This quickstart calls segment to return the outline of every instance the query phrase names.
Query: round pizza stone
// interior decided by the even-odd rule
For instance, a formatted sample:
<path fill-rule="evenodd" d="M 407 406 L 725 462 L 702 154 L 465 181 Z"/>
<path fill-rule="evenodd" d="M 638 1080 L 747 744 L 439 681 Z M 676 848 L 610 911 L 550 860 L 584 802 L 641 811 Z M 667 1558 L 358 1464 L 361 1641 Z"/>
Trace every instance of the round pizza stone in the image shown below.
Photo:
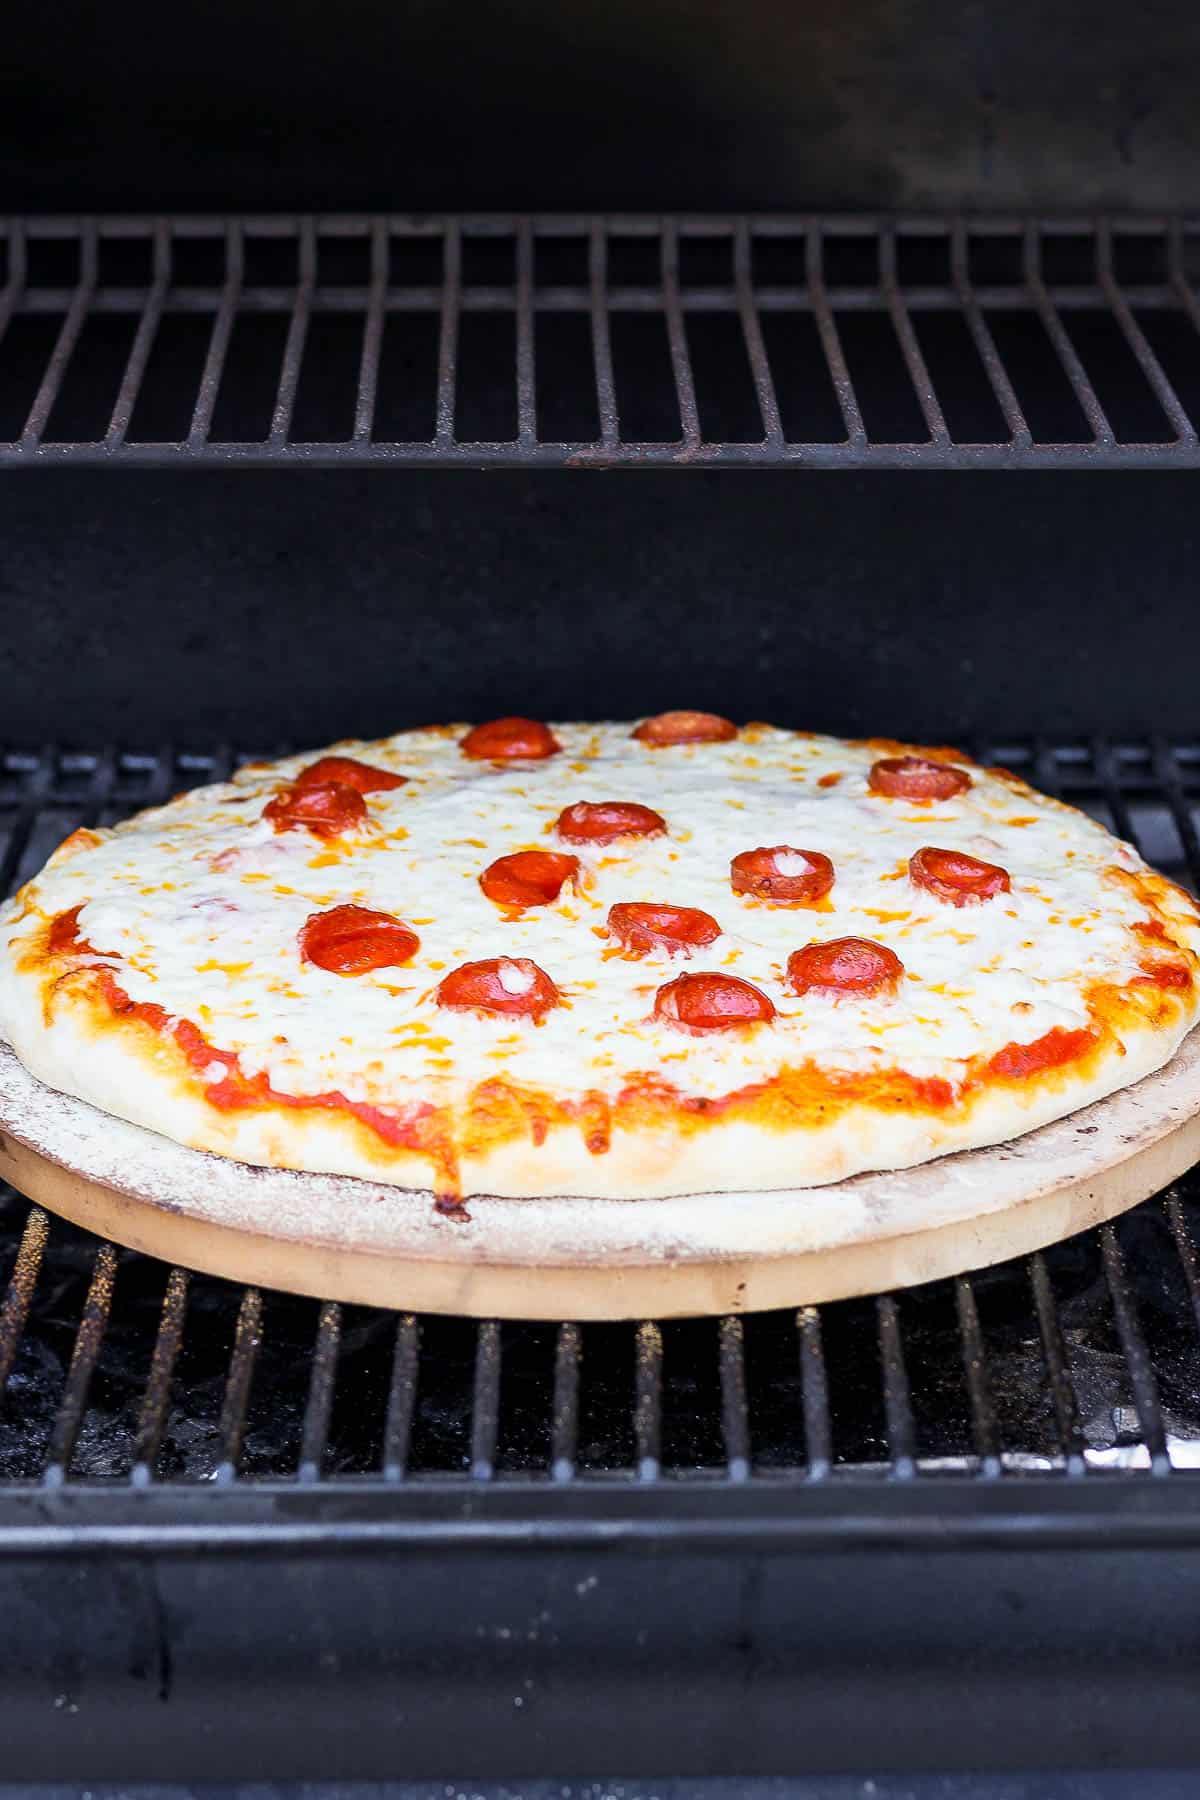
<path fill-rule="evenodd" d="M 1165 1186 L 1200 1158 L 1200 1033 L 1196 1030 L 1165 1067 L 1093 1105 L 1008 1143 L 948 1156 L 904 1171 L 864 1174 L 831 1186 L 751 1193 L 700 1193 L 658 1200 L 472 1198 L 460 1219 L 438 1213 L 432 1195 L 353 1178 L 260 1168 L 183 1146 L 44 1086 L 0 1043 L 0 1174 L 46 1208 L 122 1245 L 195 1269 L 251 1284 L 365 1305 L 486 1317 L 593 1320 L 721 1314 L 820 1302 L 928 1281 L 1030 1252 L 1112 1217 Z"/>

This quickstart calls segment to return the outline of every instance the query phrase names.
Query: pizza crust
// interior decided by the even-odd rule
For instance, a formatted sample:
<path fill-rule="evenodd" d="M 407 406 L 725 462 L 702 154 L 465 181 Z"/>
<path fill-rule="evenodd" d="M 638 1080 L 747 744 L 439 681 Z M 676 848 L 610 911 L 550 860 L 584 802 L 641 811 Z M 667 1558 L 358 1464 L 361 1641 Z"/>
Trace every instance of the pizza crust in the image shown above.
<path fill-rule="evenodd" d="M 0 1042 L 0 1173 L 53 1210 L 130 1247 L 226 1277 L 349 1302 L 489 1317 L 604 1319 L 730 1312 L 819 1302 L 928 1280 L 999 1261 L 1058 1240 L 1114 1215 L 1173 1180 L 1200 1157 L 1200 1032 L 1194 1032 L 1164 1069 L 1092 1106 L 1007 1144 L 957 1154 L 907 1171 L 865 1175 L 832 1186 L 764 1192 L 707 1193 L 626 1204 L 583 1198 L 473 1199 L 467 1223 L 440 1217 L 430 1195 L 346 1177 L 257 1168 L 187 1148 L 42 1085 Z"/>
<path fill-rule="evenodd" d="M 816 1132 L 792 1133 L 747 1118 L 687 1121 L 659 1132 L 616 1132 L 603 1154 L 592 1154 L 577 1126 L 552 1125 L 540 1142 L 529 1136 L 502 1141 L 458 1164 L 460 1195 L 521 1199 L 573 1195 L 595 1199 L 659 1199 L 710 1190 L 739 1192 L 752 1170 L 755 1190 L 792 1189 L 801 1157 L 809 1189 L 841 1182 L 870 1169 L 902 1170 L 957 1152 L 1007 1141 L 1077 1110 L 1079 1094 L 1071 1084 L 1012 1085 L 979 1090 L 966 1113 L 885 1112 L 868 1105 L 850 1106 Z M 379 1142 L 352 1118 L 331 1111 L 217 1110 L 202 1099 L 175 1044 L 158 1040 L 150 1053 L 141 1036 L 99 1027 L 87 994 L 60 993 L 49 1028 L 42 1020 L 39 988 L 27 980 L 11 991 L 6 1023 L 13 1046 L 24 1065 L 48 1086 L 195 1149 L 260 1167 L 345 1175 L 425 1191 L 437 1185 L 437 1170 L 428 1157 Z M 1089 1074 L 1088 1098 L 1101 1098 L 1165 1065 L 1188 1029 L 1186 1019 L 1173 1030 L 1132 1032 Z"/>

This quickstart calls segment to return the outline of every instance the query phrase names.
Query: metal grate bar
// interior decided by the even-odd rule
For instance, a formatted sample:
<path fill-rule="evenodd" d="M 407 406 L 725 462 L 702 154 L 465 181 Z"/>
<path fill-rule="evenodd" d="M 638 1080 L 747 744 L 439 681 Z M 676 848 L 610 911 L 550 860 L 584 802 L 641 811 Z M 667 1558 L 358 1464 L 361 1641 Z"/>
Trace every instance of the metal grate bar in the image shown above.
<path fill-rule="evenodd" d="M 1085 1470 L 1082 1435 L 1076 1394 L 1070 1373 L 1049 1275 L 1043 1254 L 1037 1251 L 1029 1259 L 1030 1278 L 1055 1417 L 1058 1439 L 1068 1475 L 1082 1475 Z"/>
<path fill-rule="evenodd" d="M 23 1334 L 48 1239 L 49 1217 L 40 1207 L 30 1209 L 19 1247 L 16 1261 L 0 1309 L 0 1404 L 3 1399 L 18 1347 Z"/>
<path fill-rule="evenodd" d="M 354 440 L 360 442 L 370 441 L 374 422 L 383 339 L 384 315 L 384 301 L 388 272 L 388 240 L 383 222 L 377 219 L 372 225 L 371 246 L 371 279 L 364 327 L 353 433 Z"/>
<path fill-rule="evenodd" d="M 1143 374 L 1175 431 L 1178 443 L 1193 444 L 1196 440 L 1196 433 L 1170 381 L 1135 318 L 1117 282 L 1113 265 L 1112 233 L 1108 221 L 1100 220 L 1096 235 L 1096 255 L 1099 283 L 1110 308 Z"/>
<path fill-rule="evenodd" d="M 327 1302 L 321 1306 L 302 1431 L 301 1449 L 297 1474 L 299 1480 L 309 1482 L 319 1479 L 327 1446 L 329 1426 L 336 1383 L 341 1329 L 341 1308 L 337 1303 Z"/>
<path fill-rule="evenodd" d="M 117 447 L 126 437 L 160 321 L 171 278 L 171 242 L 167 221 L 158 220 L 153 240 L 152 284 L 136 332 L 104 441 L 109 448 Z"/>
<path fill-rule="evenodd" d="M 915 1428 L 896 1299 L 890 1295 L 882 1295 L 876 1301 L 886 1427 L 893 1475 L 902 1479 L 910 1477 L 916 1472 Z"/>
<path fill-rule="evenodd" d="M 1025 281 L 1054 350 L 1099 446 L 1115 445 L 1115 434 L 1042 280 L 1041 235 L 1032 224 L 1025 232 L 1023 262 Z"/>
<path fill-rule="evenodd" d="M 719 1359 L 722 1405 L 722 1430 L 728 1476 L 733 1481 L 745 1481 L 752 1471 L 747 1403 L 743 1323 L 739 1317 L 725 1317 L 719 1323 Z"/>
<path fill-rule="evenodd" d="M 39 444 L 47 425 L 77 342 L 87 318 L 97 277 L 98 257 L 98 241 L 95 223 L 89 220 L 82 228 L 80 240 L 80 278 L 20 438 L 21 449 L 30 450 Z"/>
<path fill-rule="evenodd" d="M 1196 330 L 1200 332 L 1200 302 L 1187 277 L 1184 253 L 1184 236 L 1179 219 L 1172 219 L 1169 224 L 1167 232 L 1168 262 L 1168 277 L 1177 300 Z"/>
<path fill-rule="evenodd" d="M 1156 778 L 1166 795 L 1171 813 L 1178 832 L 1193 886 L 1200 892 L 1200 837 L 1197 833 L 1181 779 L 1177 760 L 1171 746 L 1157 737 L 1152 743 L 1153 766 Z"/>
<path fill-rule="evenodd" d="M 821 1479 L 829 1474 L 832 1464 L 832 1431 L 827 1376 L 823 1349 L 820 1313 L 815 1306 L 802 1308 L 796 1315 L 799 1349 L 802 1401 L 808 1474 L 811 1479 Z"/>
<path fill-rule="evenodd" d="M 695 449 L 701 441 L 701 430 L 685 324 L 680 300 L 678 236 L 674 223 L 668 219 L 664 223 L 661 242 L 661 273 L 663 292 L 663 308 L 666 322 L 670 355 L 685 451 Z"/>
<path fill-rule="evenodd" d="M 1183 1270 L 1196 1329 L 1200 1335 L 1200 1259 L 1177 1189 L 1168 1190 L 1165 1209 Z"/>
<path fill-rule="evenodd" d="M 965 220 L 955 222 L 950 248 L 952 281 L 971 335 L 992 389 L 1010 432 L 1010 442 L 1015 450 L 1027 450 L 1032 442 L 1031 432 L 975 292 L 969 275 L 968 236 Z"/>
<path fill-rule="evenodd" d="M 527 217 L 518 222 L 516 253 L 516 334 L 518 441 L 523 449 L 530 449 L 537 440 L 536 413 L 536 384 L 533 305 L 534 253 L 531 225 Z"/>
<path fill-rule="evenodd" d="M 681 238 L 696 239 L 729 238 L 741 216 L 749 216 L 756 237 L 789 239 L 814 226 L 851 241 L 878 237 L 884 229 L 894 229 L 899 238 L 949 238 L 959 215 L 941 211 L 883 212 L 679 212 L 675 216 Z M 391 234 L 404 240 L 427 240 L 442 235 L 442 215 L 403 213 L 346 212 L 321 216 L 321 235 L 343 240 L 369 237 L 373 220 L 382 216 Z M 1121 211 L 1108 215 L 1114 232 L 1140 239 L 1159 238 L 1174 230 L 1193 236 L 1200 228 L 1192 216 L 1177 212 Z M 0 216 L 0 243 L 20 226 L 32 237 L 47 242 L 70 240 L 79 235 L 76 216 L 43 212 L 18 221 Z M 586 234 L 595 216 L 589 212 L 548 212 L 531 214 L 534 231 L 541 238 L 577 238 Z M 103 236 L 125 242 L 144 240 L 152 236 L 154 219 L 143 213 L 101 213 L 94 220 Z M 247 232 L 266 239 L 287 240 L 297 237 L 304 216 L 294 213 L 249 213 L 241 216 Z M 1014 236 L 1030 222 L 1028 213 L 1007 211 L 969 215 L 970 234 L 983 240 Z M 1096 227 L 1095 213 L 1061 214 L 1034 214 L 1040 229 L 1067 237 L 1090 238 Z M 656 238 L 661 230 L 658 214 L 615 211 L 606 215 L 609 228 L 624 237 Z M 179 239 L 204 240 L 219 236 L 226 224 L 226 215 L 200 212 L 180 214 L 174 224 Z M 472 212 L 459 215 L 464 232 L 479 239 L 511 237 L 512 216 L 493 212 Z"/>
<path fill-rule="evenodd" d="M 238 221 L 230 221 L 225 242 L 225 260 L 226 278 L 216 316 L 188 435 L 188 446 L 194 450 L 203 445 L 208 437 L 235 320 L 244 277 L 244 245 L 242 231 Z"/>
<path fill-rule="evenodd" d="M 867 438 L 858 401 L 845 359 L 825 284 L 823 239 L 819 230 L 814 228 L 807 233 L 805 253 L 808 293 L 820 340 L 846 430 L 847 440 L 852 449 L 861 452 L 867 446 Z"/>
<path fill-rule="evenodd" d="M 733 251 L 735 285 L 740 322 L 764 430 L 764 442 L 777 448 L 783 441 L 782 424 L 767 351 L 753 298 L 751 238 L 748 221 L 742 220 L 735 230 Z"/>
<path fill-rule="evenodd" d="M 602 221 L 593 221 L 589 237 L 589 294 L 593 358 L 601 447 L 610 453 L 616 449 L 619 438 L 619 418 L 617 409 L 607 299 L 607 238 Z"/>
<path fill-rule="evenodd" d="M 660 1327 L 655 1322 L 644 1322 L 637 1327 L 635 1346 L 636 1365 L 635 1378 L 635 1446 L 637 1473 L 640 1479 L 647 1482 L 656 1480 L 661 1472 L 663 1339 Z"/>
<path fill-rule="evenodd" d="M 86 797 L 79 815 L 79 823 L 85 827 L 94 827 L 99 821 L 102 813 L 112 794 L 116 771 L 116 753 L 110 746 L 97 754 L 89 780 Z"/>
<path fill-rule="evenodd" d="M 262 1299 L 259 1290 L 247 1287 L 244 1291 L 238 1315 L 219 1424 L 219 1458 L 216 1473 L 218 1479 L 226 1483 L 235 1480 L 244 1438 L 251 1385 L 261 1337 L 262 1323 Z"/>
<path fill-rule="evenodd" d="M 461 302 L 461 237 L 458 222 L 451 220 L 446 223 L 443 250 L 443 283 L 438 356 L 435 443 L 446 449 L 453 445 L 456 393 L 459 316 Z"/>
<path fill-rule="evenodd" d="M 470 1469 L 472 1477 L 479 1481 L 489 1481 L 494 1477 L 499 1424 L 502 1360 L 501 1330 L 497 1321 L 487 1321 L 479 1324 L 472 1394 L 472 1415 Z"/>
<path fill-rule="evenodd" d="M 55 753 L 52 746 L 46 746 L 39 752 L 36 764 L 26 777 L 18 807 L 0 863 L 0 894 L 8 895 L 15 885 L 28 842 L 38 815 L 49 798 L 54 774 Z"/>
<path fill-rule="evenodd" d="M 8 278 L 0 295 L 0 342 L 4 337 L 10 321 L 24 295 L 27 275 L 27 254 L 25 226 L 21 219 L 11 221 L 8 234 Z"/>
<path fill-rule="evenodd" d="M 579 1401 L 582 1355 L 582 1335 L 578 1324 L 565 1323 L 559 1326 L 556 1338 L 552 1414 L 551 1473 L 556 1482 L 565 1482 L 574 1478 L 578 1454 Z"/>
<path fill-rule="evenodd" d="M 387 1480 L 402 1480 L 407 1472 L 419 1376 L 420 1330 L 417 1318 L 411 1314 L 403 1314 L 398 1318 L 384 1436 L 382 1472 Z"/>
<path fill-rule="evenodd" d="M 1112 1300 L 1118 1335 L 1131 1379 L 1141 1435 L 1149 1451 L 1152 1472 L 1160 1475 L 1170 1472 L 1170 1461 L 1158 1388 L 1138 1316 L 1136 1303 L 1131 1292 L 1115 1227 L 1110 1224 L 1102 1227 L 1100 1235 L 1107 1282 Z"/>
<path fill-rule="evenodd" d="M 880 244 L 880 263 L 881 283 L 891 321 L 931 439 L 937 445 L 947 445 L 950 440 L 949 432 L 907 309 L 901 296 L 896 273 L 896 236 L 894 228 L 888 227 L 882 234 Z"/>
<path fill-rule="evenodd" d="M 441 312 L 445 293 L 440 285 L 387 283 L 381 296 L 384 314 Z M 739 312 L 739 285 L 735 282 L 680 288 L 679 299 L 683 315 Z M 588 313 L 591 301 L 590 284 L 573 283 L 538 286 L 530 296 L 534 314 Z M 465 286 L 458 297 L 461 313 L 515 313 L 519 291 L 516 282 Z M 373 283 L 316 284 L 312 310 L 325 315 L 365 312 Z M 246 314 L 292 312 L 297 285 L 247 281 L 240 290 L 239 307 Z M 662 285 L 617 284 L 607 288 L 605 299 L 609 312 L 628 315 L 662 313 Z M 759 313 L 811 313 L 814 309 L 809 288 L 792 284 L 766 284 L 753 288 L 753 303 Z M 1057 310 L 1069 313 L 1110 311 L 1105 289 L 1098 283 L 1066 286 L 1046 282 L 1043 291 Z M 219 303 L 221 287 L 172 284 L 162 310 L 170 316 L 211 315 Z M 140 316 L 150 289 L 100 286 L 91 295 L 90 316 Z M 900 290 L 904 309 L 924 313 L 957 313 L 962 305 L 954 284 L 932 287 L 903 285 Z M 65 313 L 77 293 L 77 287 L 27 287 L 17 296 L 16 310 L 30 317 Z M 836 309 L 840 314 L 887 312 L 885 292 L 879 283 L 836 287 Z M 1031 310 L 1033 298 L 1025 284 L 982 284 L 972 289 L 979 306 L 988 309 Z M 1179 293 L 1166 287 L 1129 285 L 1119 289 L 1127 304 L 1150 312 L 1184 311 Z M 178 221 L 170 222 L 173 241 L 180 236 Z"/>
<path fill-rule="evenodd" d="M 955 1285 L 956 1308 L 962 1344 L 972 1422 L 972 1431 L 982 1476 L 993 1477 L 1001 1472 L 998 1431 L 988 1372 L 986 1353 L 973 1286 L 969 1275 L 957 1277 Z"/>
<path fill-rule="evenodd" d="M 171 1386 L 185 1323 L 189 1275 L 179 1268 L 172 1268 L 168 1277 L 150 1369 L 139 1414 L 131 1480 L 135 1486 L 146 1486 L 152 1481 L 171 1398 Z"/>
<path fill-rule="evenodd" d="M 111 1304 L 117 1268 L 117 1252 L 111 1244 L 102 1243 L 98 1249 L 80 1324 L 77 1330 L 63 1395 L 51 1435 L 44 1478 L 47 1485 L 60 1485 L 65 1478 L 75 1447 L 95 1366 L 102 1344 Z"/>
<path fill-rule="evenodd" d="M 299 280 L 285 344 L 280 377 L 269 437 L 272 446 L 280 446 L 288 442 L 295 405 L 316 280 L 316 241 L 313 221 L 307 218 L 302 225 L 299 242 Z"/>
<path fill-rule="evenodd" d="M 1100 779 L 1102 790 L 1110 811 L 1117 835 L 1128 841 L 1137 842 L 1127 801 L 1121 785 L 1117 761 L 1112 745 L 1102 740 L 1094 740 L 1091 747 L 1093 764 Z"/>

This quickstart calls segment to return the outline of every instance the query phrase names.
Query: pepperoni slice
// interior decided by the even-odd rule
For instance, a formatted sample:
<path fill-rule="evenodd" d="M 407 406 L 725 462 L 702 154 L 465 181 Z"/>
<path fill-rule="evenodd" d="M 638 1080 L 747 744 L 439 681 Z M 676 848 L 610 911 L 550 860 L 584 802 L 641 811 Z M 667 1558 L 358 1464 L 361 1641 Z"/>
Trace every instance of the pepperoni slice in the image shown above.
<path fill-rule="evenodd" d="M 665 712 L 646 719 L 632 733 L 633 737 L 653 748 L 692 743 L 727 741 L 737 736 L 739 730 L 733 722 L 716 714 L 685 710 Z"/>
<path fill-rule="evenodd" d="M 709 946 L 721 933 L 721 927 L 713 917 L 700 909 L 653 903 L 617 903 L 610 908 L 607 919 L 607 931 L 628 951 L 636 955 L 657 951 L 665 952 L 669 956 L 691 954 L 694 949 Z"/>
<path fill-rule="evenodd" d="M 419 938 L 411 928 L 392 915 L 351 904 L 345 904 L 310 916 L 301 928 L 299 940 L 302 959 L 330 972 L 341 975 L 356 975 L 379 968 L 405 965 L 419 949 Z"/>
<path fill-rule="evenodd" d="M 787 979 L 794 992 L 800 996 L 812 990 L 867 997 L 895 988 L 904 973 L 903 963 L 892 950 L 871 940 L 855 937 L 844 937 L 822 942 L 813 942 L 790 954 L 787 965 Z"/>
<path fill-rule="evenodd" d="M 559 752 L 561 747 L 545 723 L 522 717 L 505 717 L 475 726 L 459 743 L 463 755 L 476 760 L 543 760 Z"/>
<path fill-rule="evenodd" d="M 367 816 L 365 800 L 357 789 L 340 782 L 284 789 L 265 806 L 262 817 L 272 821 L 276 833 L 297 829 L 306 829 L 319 838 L 332 839 L 364 821 Z"/>
<path fill-rule="evenodd" d="M 875 794 L 918 801 L 937 801 L 949 799 L 971 787 L 971 777 L 960 768 L 921 756 L 908 755 L 878 760 L 872 766 L 868 775 L 868 787 Z"/>
<path fill-rule="evenodd" d="M 406 784 L 408 777 L 347 757 L 333 755 L 322 757 L 302 770 L 294 779 L 293 786 L 300 789 L 337 783 L 353 788 L 360 794 L 390 790 Z"/>
<path fill-rule="evenodd" d="M 454 1010 L 469 1010 L 493 1014 L 523 1016 L 539 1020 L 559 1002 L 559 992 L 554 982 L 538 965 L 528 959 L 503 957 L 465 963 L 446 976 L 437 989 L 436 998 L 440 1006 Z"/>
<path fill-rule="evenodd" d="M 780 845 L 743 852 L 733 858 L 730 867 L 731 886 L 735 893 L 749 894 L 779 904 L 815 902 L 827 895 L 834 885 L 835 873 L 832 862 L 823 853 Z"/>
<path fill-rule="evenodd" d="M 524 907 L 546 905 L 556 901 L 565 882 L 576 882 L 580 871 L 579 861 L 575 856 L 539 850 L 526 850 L 501 857 L 488 866 L 479 879 L 480 887 L 487 898 L 505 906 Z"/>
<path fill-rule="evenodd" d="M 1005 869 L 962 852 L 924 846 L 911 857 L 908 870 L 915 885 L 925 888 L 943 901 L 959 906 L 988 899 L 1011 888 L 1010 877 Z"/>
<path fill-rule="evenodd" d="M 775 1008 L 768 997 L 748 982 L 736 977 L 718 973 L 682 974 L 659 989 L 655 999 L 654 1012 L 657 1018 L 698 1031 L 716 1031 L 769 1021 L 775 1016 Z"/>
<path fill-rule="evenodd" d="M 631 802 L 608 801 L 597 803 L 580 802 L 567 807 L 559 816 L 555 828 L 559 836 L 572 843 L 591 843 L 606 845 L 624 837 L 648 837 L 662 835 L 666 830 L 666 821 L 659 813 L 646 806 Z"/>

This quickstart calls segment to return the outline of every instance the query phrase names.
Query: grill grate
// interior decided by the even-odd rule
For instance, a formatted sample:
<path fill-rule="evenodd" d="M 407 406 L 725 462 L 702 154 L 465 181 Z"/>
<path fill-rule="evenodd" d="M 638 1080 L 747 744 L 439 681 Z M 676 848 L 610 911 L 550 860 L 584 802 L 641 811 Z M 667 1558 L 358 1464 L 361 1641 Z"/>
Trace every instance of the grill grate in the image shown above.
<path fill-rule="evenodd" d="M 901 1294 L 739 1319 L 622 1325 L 527 1325 L 394 1315 L 239 1288 L 104 1245 L 3 1190 L 0 1207 L 0 1484 L 255 1482 L 455 1482 L 473 1486 L 533 1477 L 556 1483 L 916 1479 L 932 1471 L 1011 1479 L 1023 1472 L 1140 1469 L 1159 1475 L 1200 1464 L 1200 1179 L 1195 1175 L 1111 1225 L 1013 1264 Z M 10 885 L 33 871 L 58 839 L 81 822 L 108 823 L 181 787 L 220 777 L 240 759 L 235 753 L 46 752 L 0 760 L 0 865 Z M 1167 872 L 1196 886 L 1200 746 L 1100 743 L 979 747 L 1127 833 Z"/>
<path fill-rule="evenodd" d="M 1200 221 L 1144 217 L 1093 220 L 938 217 L 357 217 L 35 219 L 0 222 L 0 463 L 612 466 L 1195 466 L 1200 463 Z"/>

